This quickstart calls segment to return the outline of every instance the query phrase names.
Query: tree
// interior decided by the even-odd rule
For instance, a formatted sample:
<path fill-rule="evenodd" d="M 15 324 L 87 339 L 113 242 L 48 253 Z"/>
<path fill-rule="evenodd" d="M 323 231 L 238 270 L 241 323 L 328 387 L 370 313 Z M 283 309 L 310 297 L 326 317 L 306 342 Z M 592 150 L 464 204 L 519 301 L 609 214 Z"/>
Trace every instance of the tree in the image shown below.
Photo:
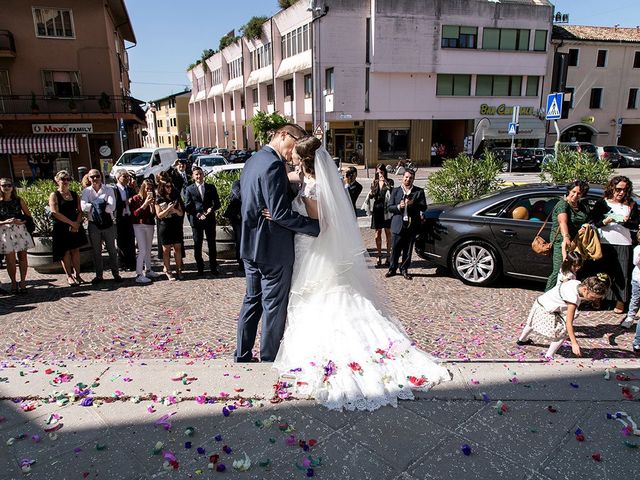
<path fill-rule="evenodd" d="M 223 50 L 226 47 L 236 42 L 240 37 L 236 36 L 235 34 L 235 30 L 232 30 L 222 37 L 219 42 L 219 50 Z"/>
<path fill-rule="evenodd" d="M 281 9 L 286 9 L 288 8 L 297 2 L 299 0 L 278 0 L 278 3 Z"/>
<path fill-rule="evenodd" d="M 268 17 L 262 16 L 253 16 L 240 30 L 242 35 L 248 39 L 255 39 L 259 38 L 262 34 L 262 26 L 268 19 Z"/>
<path fill-rule="evenodd" d="M 288 118 L 281 115 L 276 111 L 271 114 L 262 111 L 258 111 L 253 117 L 248 120 L 249 125 L 253 128 L 255 139 L 261 144 L 267 144 L 272 134 L 280 127 L 291 122 Z"/>

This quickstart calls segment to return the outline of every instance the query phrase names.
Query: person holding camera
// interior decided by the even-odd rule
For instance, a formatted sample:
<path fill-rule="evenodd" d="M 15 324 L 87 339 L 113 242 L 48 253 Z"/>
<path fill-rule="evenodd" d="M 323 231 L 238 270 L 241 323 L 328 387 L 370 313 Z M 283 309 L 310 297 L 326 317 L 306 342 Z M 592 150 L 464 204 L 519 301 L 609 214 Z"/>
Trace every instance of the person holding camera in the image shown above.
<path fill-rule="evenodd" d="M 136 259 L 136 282 L 142 284 L 150 283 L 152 278 L 156 278 L 159 275 L 151 269 L 151 252 L 156 218 L 155 209 L 155 195 L 153 182 L 146 178 L 142 183 L 139 192 L 131 198 L 130 207 L 133 217 L 133 228 L 135 237 L 138 247 L 138 253 Z"/>
<path fill-rule="evenodd" d="M 416 235 L 420 224 L 422 212 L 427 209 L 426 197 L 423 189 L 414 186 L 415 172 L 408 168 L 404 174 L 401 185 L 395 188 L 391 193 L 388 209 L 393 215 L 391 221 L 392 245 L 391 259 L 389 270 L 384 276 L 389 277 L 396 275 L 398 267 L 405 280 L 411 280 L 412 276 L 408 272 L 411 262 L 411 257 Z M 401 253 L 402 255 L 402 263 L 398 264 Z"/>
<path fill-rule="evenodd" d="M 357 180 L 357 169 L 354 167 L 349 167 L 345 174 L 345 187 L 350 197 L 354 210 L 356 212 L 356 203 L 359 196 L 362 191 L 363 187 Z"/>
<path fill-rule="evenodd" d="M 183 241 L 183 220 L 184 212 L 180 195 L 171 182 L 160 181 L 158 185 L 156 194 L 155 211 L 158 221 L 158 232 L 159 238 L 162 244 L 164 271 L 167 277 L 171 281 L 181 279 L 182 271 L 182 261 L 181 244 Z M 176 276 L 172 274 L 170 263 L 172 250 L 174 251 L 174 255 L 176 267 Z"/>
<path fill-rule="evenodd" d="M 211 275 L 218 275 L 216 259 L 216 229 L 215 211 L 219 209 L 221 205 L 216 187 L 212 184 L 205 184 L 203 170 L 198 166 L 194 166 L 192 173 L 194 182 L 185 189 L 185 210 L 192 230 L 194 245 L 194 255 L 199 276 L 204 275 L 204 261 L 202 255 L 202 250 L 204 238 L 206 236 Z"/>

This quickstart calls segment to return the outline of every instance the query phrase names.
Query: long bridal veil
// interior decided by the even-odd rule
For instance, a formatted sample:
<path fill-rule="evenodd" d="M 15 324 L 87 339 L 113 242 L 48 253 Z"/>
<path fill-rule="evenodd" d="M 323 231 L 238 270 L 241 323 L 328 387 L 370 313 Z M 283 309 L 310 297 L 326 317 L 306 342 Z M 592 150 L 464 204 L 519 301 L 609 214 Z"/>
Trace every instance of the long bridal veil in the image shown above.
<path fill-rule="evenodd" d="M 381 297 L 366 266 L 364 245 L 351 202 L 333 160 L 325 149 L 315 151 L 316 194 L 321 230 L 317 238 L 296 234 L 296 256 L 285 333 L 274 366 L 282 374 L 294 375 L 296 388 L 299 393 L 312 396 L 320 403 L 331 409 L 372 410 L 388 404 L 397 405 L 397 400 L 413 398 L 412 389 L 424 389 L 450 378 L 448 371 L 427 354 L 417 349 L 400 324 L 384 312 Z"/>

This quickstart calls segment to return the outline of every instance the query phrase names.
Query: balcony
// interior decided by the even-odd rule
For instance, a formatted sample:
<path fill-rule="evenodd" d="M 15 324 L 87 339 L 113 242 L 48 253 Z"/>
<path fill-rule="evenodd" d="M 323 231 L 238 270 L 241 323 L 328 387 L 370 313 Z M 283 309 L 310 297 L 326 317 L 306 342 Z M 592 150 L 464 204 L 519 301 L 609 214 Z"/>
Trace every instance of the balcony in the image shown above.
<path fill-rule="evenodd" d="M 132 97 L 126 96 L 110 96 L 107 101 L 100 95 L 92 95 L 69 98 L 35 95 L 0 95 L 0 117 L 7 114 L 11 115 L 28 114 L 110 114 L 132 114 L 145 123 L 145 115 L 139 104 L 144 103 Z"/>
<path fill-rule="evenodd" d="M 16 52 L 15 43 L 13 35 L 10 31 L 6 30 L 0 30 L 0 57 L 11 58 L 16 58 Z"/>

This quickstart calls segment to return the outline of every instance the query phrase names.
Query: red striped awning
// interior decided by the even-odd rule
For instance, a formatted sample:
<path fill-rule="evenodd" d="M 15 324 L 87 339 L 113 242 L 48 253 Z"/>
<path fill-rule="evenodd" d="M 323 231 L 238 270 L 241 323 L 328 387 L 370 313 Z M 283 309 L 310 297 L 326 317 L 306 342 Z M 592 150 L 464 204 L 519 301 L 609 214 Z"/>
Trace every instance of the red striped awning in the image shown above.
<path fill-rule="evenodd" d="M 78 150 L 76 138 L 76 134 L 65 134 L 53 135 L 14 136 L 0 137 L 0 154 L 17 154 L 40 153 L 77 152 Z"/>

